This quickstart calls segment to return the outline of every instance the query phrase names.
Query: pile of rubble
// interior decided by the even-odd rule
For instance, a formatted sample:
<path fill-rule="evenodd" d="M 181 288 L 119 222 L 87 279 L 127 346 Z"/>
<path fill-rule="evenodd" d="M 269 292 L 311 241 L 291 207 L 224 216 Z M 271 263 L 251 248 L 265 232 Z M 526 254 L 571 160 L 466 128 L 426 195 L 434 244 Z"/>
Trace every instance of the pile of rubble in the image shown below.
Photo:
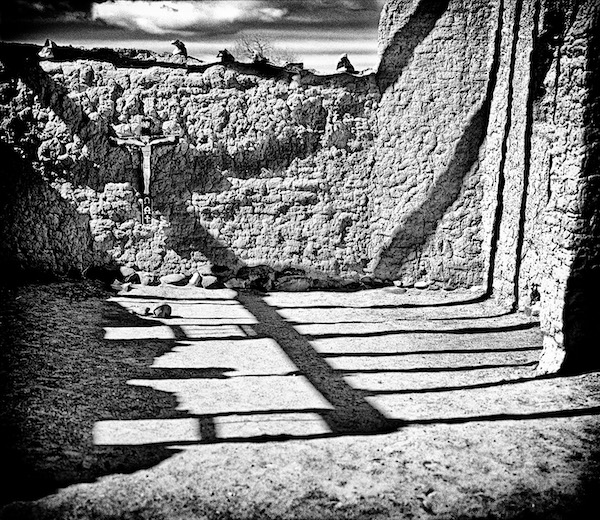
<path fill-rule="evenodd" d="M 199 272 L 188 274 L 180 273 L 161 275 L 150 272 L 137 270 L 132 267 L 90 267 L 83 272 L 83 277 L 101 281 L 118 291 L 129 290 L 132 285 L 166 285 L 200 287 L 206 289 L 227 288 L 237 290 L 249 290 L 261 292 L 279 291 L 300 292 L 315 290 L 344 290 L 351 291 L 389 286 L 394 285 L 398 291 L 413 288 L 435 290 L 453 290 L 455 286 L 427 280 L 417 280 L 407 277 L 393 282 L 385 281 L 367 275 L 360 278 L 346 278 L 330 276 L 320 273 L 307 273 L 304 269 L 289 267 L 278 270 L 266 265 L 244 266 L 236 270 L 225 266 L 212 265 Z"/>

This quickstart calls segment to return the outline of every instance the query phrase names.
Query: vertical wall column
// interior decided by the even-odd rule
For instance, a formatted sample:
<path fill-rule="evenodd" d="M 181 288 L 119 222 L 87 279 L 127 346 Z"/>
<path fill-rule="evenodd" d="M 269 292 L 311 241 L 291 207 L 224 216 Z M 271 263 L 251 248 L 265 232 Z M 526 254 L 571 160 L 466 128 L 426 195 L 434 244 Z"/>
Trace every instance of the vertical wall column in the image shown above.
<path fill-rule="evenodd" d="M 525 211 L 527 200 L 531 129 L 531 57 L 539 16 L 539 3 L 532 0 L 515 0 L 506 4 L 504 20 L 503 57 L 501 77 L 495 107 L 496 126 L 503 128 L 502 134 L 491 135 L 489 150 L 494 151 L 487 163 L 488 181 L 492 181 L 496 197 L 494 214 L 487 217 L 491 219 L 490 260 L 488 278 L 488 288 L 499 301 L 515 308 L 520 299 L 518 283 L 523 242 Z"/>
<path fill-rule="evenodd" d="M 545 255 L 542 270 L 544 274 L 541 291 L 541 325 L 544 336 L 544 348 L 538 372 L 549 373 L 559 370 L 576 371 L 596 369 L 600 367 L 600 320 L 597 311 L 600 288 L 600 97 L 600 43 L 599 32 L 600 4 L 594 0 L 582 2 L 572 2 L 571 9 L 565 12 L 565 30 L 559 51 L 555 84 L 552 124 L 553 136 L 552 160 L 549 175 L 549 199 L 544 216 Z"/>

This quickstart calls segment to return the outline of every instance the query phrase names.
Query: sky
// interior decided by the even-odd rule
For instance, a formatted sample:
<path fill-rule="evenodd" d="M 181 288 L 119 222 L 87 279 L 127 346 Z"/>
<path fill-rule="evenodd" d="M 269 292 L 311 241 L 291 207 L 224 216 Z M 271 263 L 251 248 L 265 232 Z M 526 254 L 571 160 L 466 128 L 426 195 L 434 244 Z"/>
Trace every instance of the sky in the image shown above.
<path fill-rule="evenodd" d="M 0 0 L 2 4 L 0 24 L 2 40 L 42 44 L 48 37 L 60 45 L 70 45 L 88 47 L 112 47 L 141 48 L 161 52 L 172 52 L 170 41 L 179 37 L 186 45 L 189 55 L 205 61 L 212 61 L 219 50 L 225 47 L 232 50 L 241 35 L 261 33 L 277 47 L 291 54 L 306 67 L 325 73 L 334 71 L 340 55 L 346 53 L 357 70 L 377 68 L 377 25 L 384 0 L 103 0 L 95 2 L 88 0 Z"/>

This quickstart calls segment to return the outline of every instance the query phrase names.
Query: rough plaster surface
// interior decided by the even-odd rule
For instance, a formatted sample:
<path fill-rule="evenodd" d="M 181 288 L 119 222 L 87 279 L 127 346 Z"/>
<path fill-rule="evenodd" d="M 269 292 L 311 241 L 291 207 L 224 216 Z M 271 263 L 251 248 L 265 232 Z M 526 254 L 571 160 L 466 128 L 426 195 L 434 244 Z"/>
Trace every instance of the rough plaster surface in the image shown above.
<path fill-rule="evenodd" d="M 380 46 L 382 58 L 377 80 L 383 91 L 378 116 L 379 129 L 375 170 L 376 196 L 370 230 L 375 272 L 385 277 L 406 274 L 419 278 L 443 279 L 467 285 L 481 282 L 484 262 L 482 255 L 481 201 L 482 193 L 478 169 L 478 153 L 484 137 L 487 120 L 481 117 L 491 66 L 490 59 L 494 33 L 493 12 L 488 2 L 472 2 L 467 10 L 462 2 L 414 2 L 390 1 L 382 15 Z"/>
<path fill-rule="evenodd" d="M 238 267 L 244 264 L 294 265 L 318 272 L 354 277 L 367 273 L 388 280 L 406 277 L 466 286 L 485 282 L 498 300 L 515 308 L 534 305 L 536 287 L 541 295 L 541 324 L 550 365 L 539 370 L 553 371 L 568 349 L 580 349 L 594 334 L 591 306 L 598 277 L 598 187 L 597 176 L 598 80 L 598 2 L 556 2 L 548 0 L 432 1 L 389 0 L 382 11 L 380 27 L 381 64 L 376 75 L 317 77 L 308 73 L 268 76 L 244 67 L 215 65 L 199 72 L 168 66 L 126 65 L 90 58 L 23 66 L 17 75 L 6 63 L 2 73 L 3 140 L 33 164 L 31 188 L 23 186 L 15 200 L 29 209 L 15 212 L 16 203 L 2 208 L 11 238 L 3 243 L 3 255 L 25 268 L 67 271 L 69 267 L 112 261 L 155 273 L 192 272 L 210 263 Z M 111 124 L 121 131 L 135 131 L 144 115 L 154 119 L 157 132 L 182 135 L 176 145 L 155 147 L 152 157 L 153 222 L 140 224 L 141 153 L 110 143 Z"/>
<path fill-rule="evenodd" d="M 586 2 L 566 13 L 564 36 L 559 52 L 559 69 L 554 82 L 555 94 L 553 110 L 543 121 L 552 133 L 551 161 L 548 168 L 548 203 L 543 218 L 544 253 L 542 263 L 545 276 L 542 281 L 542 329 L 548 336 L 546 341 L 565 351 L 567 368 L 592 368 L 598 366 L 598 319 L 595 305 L 600 284 L 598 270 L 600 255 L 600 233 L 598 227 L 598 218 L 600 210 L 598 177 L 599 123 L 598 59 L 599 51 L 598 27 L 600 16 L 600 5 L 596 2 Z"/>
<path fill-rule="evenodd" d="M 37 142 L 36 160 L 45 176 L 55 179 L 60 194 L 82 214 L 89 215 L 95 254 L 147 271 L 189 273 L 209 262 L 239 267 L 242 262 L 296 264 L 331 273 L 360 273 L 367 260 L 365 235 L 370 171 L 372 165 L 373 115 L 379 96 L 373 77 L 350 78 L 344 74 L 318 85 L 304 84 L 299 77 L 268 78 L 235 72 L 217 64 L 200 74 L 166 68 L 122 69 L 108 63 L 80 60 L 75 62 L 41 63 L 41 69 L 30 72 L 4 108 L 6 116 L 35 127 Z M 154 217 L 150 225 L 140 224 L 140 151 L 110 144 L 110 124 L 120 132 L 135 131 L 143 116 L 153 117 L 161 132 L 184 134 L 175 146 L 155 146 L 151 159 Z"/>

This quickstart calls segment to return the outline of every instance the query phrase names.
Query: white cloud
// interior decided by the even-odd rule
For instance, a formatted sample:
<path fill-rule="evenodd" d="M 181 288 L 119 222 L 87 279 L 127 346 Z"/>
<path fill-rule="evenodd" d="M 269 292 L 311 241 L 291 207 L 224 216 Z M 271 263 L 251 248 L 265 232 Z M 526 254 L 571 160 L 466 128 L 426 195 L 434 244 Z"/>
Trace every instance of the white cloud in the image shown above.
<path fill-rule="evenodd" d="M 135 29 L 154 34 L 162 34 L 172 32 L 191 32 L 203 29 L 224 29 L 229 25 L 257 22 L 267 23 L 279 21 L 286 16 L 288 10 L 284 7 L 274 7 L 274 3 L 259 0 L 233 1 L 222 0 L 201 2 L 195 1 L 143 1 L 117 0 L 93 5 L 92 10 L 92 16 L 94 20 L 102 20 L 109 24 L 130 29 Z"/>

